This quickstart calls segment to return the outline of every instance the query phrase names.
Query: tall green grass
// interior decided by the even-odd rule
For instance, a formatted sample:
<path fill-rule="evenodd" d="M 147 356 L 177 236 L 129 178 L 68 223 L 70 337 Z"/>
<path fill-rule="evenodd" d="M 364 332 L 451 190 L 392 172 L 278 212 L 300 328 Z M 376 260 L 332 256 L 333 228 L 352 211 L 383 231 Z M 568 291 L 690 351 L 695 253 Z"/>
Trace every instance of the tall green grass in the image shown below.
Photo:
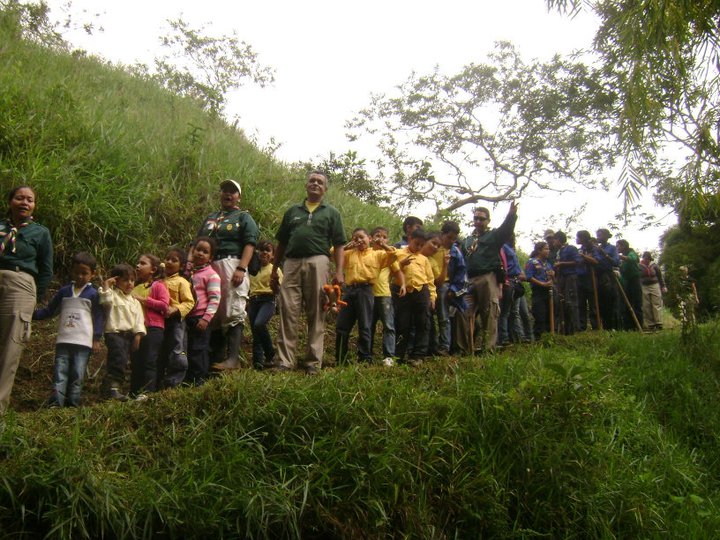
<path fill-rule="evenodd" d="M 718 379 L 685 356 L 673 353 L 653 362 L 660 371 L 674 372 L 683 393 L 665 396 L 666 404 L 654 403 L 647 365 L 659 345 L 673 343 L 677 335 L 656 336 L 597 334 L 482 359 L 450 359 L 427 364 L 423 369 L 350 368 L 325 370 L 317 377 L 242 371 L 199 388 L 164 392 L 143 403 L 105 404 L 90 408 L 6 416 L 0 438 L 0 528 L 6 536 L 69 538 L 94 537 L 311 537 L 375 538 L 398 537 L 440 538 L 515 537 L 711 537 L 720 525 L 717 518 L 718 482 L 708 464 L 717 462 L 717 445 L 699 443 L 685 424 L 697 421 L 700 410 L 714 407 L 717 395 L 699 374 Z M 690 399 L 695 405 L 674 417 L 666 417 L 662 410 L 679 408 Z M 702 429 L 718 432 L 717 414 L 709 414 Z"/>
<path fill-rule="evenodd" d="M 96 59 L 54 51 L 17 39 L 14 18 L 0 9 L 0 192 L 22 183 L 35 187 L 39 198 L 35 217 L 50 229 L 56 245 L 58 268 L 63 268 L 74 251 L 87 250 L 96 254 L 104 265 L 135 258 L 146 250 L 162 255 L 169 246 L 189 242 L 208 213 L 218 208 L 219 182 L 227 177 L 238 179 L 243 187 L 242 207 L 250 211 L 265 237 L 273 237 L 285 208 L 304 197 L 304 176 L 251 144 L 240 129 L 204 112 L 193 100 L 176 96 L 151 82 Z M 331 188 L 327 199 L 342 211 L 349 231 L 356 226 L 388 225 L 393 231 L 399 231 L 399 219 L 388 212 L 370 206 Z"/>

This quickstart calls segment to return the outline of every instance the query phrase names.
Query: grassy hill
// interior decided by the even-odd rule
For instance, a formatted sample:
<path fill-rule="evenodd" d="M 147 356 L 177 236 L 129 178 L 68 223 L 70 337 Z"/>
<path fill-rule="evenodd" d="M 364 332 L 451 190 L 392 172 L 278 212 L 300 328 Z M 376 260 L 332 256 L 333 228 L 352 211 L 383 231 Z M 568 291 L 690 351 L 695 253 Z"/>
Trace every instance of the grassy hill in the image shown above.
<path fill-rule="evenodd" d="M 17 38 L 17 22 L 8 12 L 0 11 L 0 193 L 22 183 L 35 187 L 38 195 L 37 220 L 48 227 L 53 235 L 60 274 L 72 252 L 85 249 L 96 254 L 105 266 L 124 260 L 134 261 L 141 252 L 150 251 L 162 255 L 169 246 L 188 243 L 208 213 L 218 208 L 219 181 L 228 177 L 239 180 L 243 188 L 241 206 L 251 212 L 265 236 L 272 237 L 286 207 L 304 197 L 303 171 L 295 171 L 256 148 L 237 127 L 206 113 L 191 99 L 178 97 L 152 82 L 95 59 L 52 51 Z M 327 199 L 341 210 L 348 229 L 386 224 L 397 233 L 400 219 L 388 212 L 364 204 L 331 186 Z"/>

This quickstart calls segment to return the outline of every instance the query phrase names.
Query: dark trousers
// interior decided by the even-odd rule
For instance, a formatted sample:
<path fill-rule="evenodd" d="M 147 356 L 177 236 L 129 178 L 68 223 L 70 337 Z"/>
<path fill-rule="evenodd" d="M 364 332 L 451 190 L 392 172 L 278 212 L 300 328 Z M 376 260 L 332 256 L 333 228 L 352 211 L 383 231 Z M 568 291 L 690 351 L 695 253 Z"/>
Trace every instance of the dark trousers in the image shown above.
<path fill-rule="evenodd" d="M 131 370 L 130 395 L 135 396 L 144 392 L 153 392 L 157 390 L 158 359 L 162 345 L 164 334 L 164 329 L 157 327 L 148 327 L 146 335 L 142 337 L 138 350 L 133 353 L 131 359 Z"/>
<path fill-rule="evenodd" d="M 358 326 L 358 360 L 368 362 L 372 361 L 371 344 L 371 327 L 373 315 L 374 298 L 371 284 L 347 285 L 343 294 L 343 298 L 348 304 L 339 311 L 336 323 L 336 350 L 335 359 L 337 364 L 345 363 L 348 352 L 348 344 L 351 331 L 356 322 Z"/>
<path fill-rule="evenodd" d="M 633 311 L 642 329 L 644 318 L 642 308 L 642 289 L 639 276 L 628 280 L 624 280 L 623 288 Z M 635 330 L 637 327 L 631 314 L 625 305 L 623 300 L 623 328 L 626 330 Z"/>
<path fill-rule="evenodd" d="M 514 300 L 514 289 L 512 284 L 504 283 L 502 286 L 502 295 L 500 301 L 500 314 L 498 320 L 498 340 L 501 345 L 507 345 L 510 341 L 509 319 L 513 308 Z"/>
<path fill-rule="evenodd" d="M 578 306 L 578 297 L 577 276 L 573 273 L 572 275 L 560 276 L 558 279 L 557 286 L 559 309 L 559 313 L 561 320 L 561 329 L 565 335 L 571 335 L 580 329 Z"/>
<path fill-rule="evenodd" d="M 107 398 L 110 388 L 117 388 L 120 390 L 125 378 L 125 373 L 131 353 L 131 350 L 134 338 L 134 334 L 130 331 L 126 332 L 108 333 L 104 334 L 105 342 L 107 348 L 106 373 L 102 385 L 102 392 Z"/>
<path fill-rule="evenodd" d="M 423 358 L 422 343 L 426 340 L 425 336 L 427 332 L 427 314 L 430 309 L 430 297 L 429 290 L 426 286 L 418 291 L 409 292 L 403 297 L 394 297 L 397 325 L 397 332 L 396 355 L 402 363 L 407 356 L 411 359 Z"/>
<path fill-rule="evenodd" d="M 254 296 L 250 298 L 247 311 L 252 333 L 252 358 L 253 364 L 256 369 L 262 369 L 266 362 L 272 361 L 275 353 L 273 346 L 273 341 L 268 326 L 268 324 L 275 312 L 275 296 L 271 294 Z"/>
<path fill-rule="evenodd" d="M 582 331 L 587 330 L 588 321 L 594 331 L 598 328 L 595 304 L 595 294 L 593 284 L 592 274 L 588 271 L 587 273 L 578 275 L 577 285 L 578 287 L 578 319 L 579 323 L 578 330 Z"/>
<path fill-rule="evenodd" d="M 186 318 L 187 351 L 188 367 L 185 379 L 186 384 L 199 385 L 203 384 L 207 380 L 209 371 L 209 347 L 211 331 L 208 327 L 204 330 L 198 330 L 197 325 L 201 318 L 200 316 Z"/>
<path fill-rule="evenodd" d="M 543 287 L 533 286 L 532 289 L 532 312 L 534 320 L 534 333 L 535 339 L 539 339 L 542 334 L 548 332 L 550 328 L 549 311 L 550 307 L 549 300 L 549 289 Z"/>
<path fill-rule="evenodd" d="M 619 329 L 617 300 L 618 298 L 617 285 L 612 271 L 608 272 L 598 272 L 597 277 L 599 308 L 604 330 L 608 330 Z"/>

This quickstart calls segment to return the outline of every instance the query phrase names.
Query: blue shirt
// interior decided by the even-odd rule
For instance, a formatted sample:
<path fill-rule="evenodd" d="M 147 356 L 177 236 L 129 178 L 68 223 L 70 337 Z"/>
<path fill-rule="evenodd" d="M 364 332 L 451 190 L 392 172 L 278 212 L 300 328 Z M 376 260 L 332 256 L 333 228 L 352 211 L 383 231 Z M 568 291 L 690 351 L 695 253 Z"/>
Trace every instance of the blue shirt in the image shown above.
<path fill-rule="evenodd" d="M 517 277 L 521 274 L 522 270 L 520 266 L 518 258 L 514 249 L 508 244 L 504 244 L 502 248 L 505 254 L 506 261 L 507 265 L 506 271 L 508 276 L 511 278 Z"/>
<path fill-rule="evenodd" d="M 99 302 L 99 294 L 96 288 L 91 284 L 89 284 L 80 292 L 79 297 L 90 301 L 91 305 L 91 312 L 93 323 L 92 334 L 94 342 L 101 339 L 104 327 L 104 311 Z M 73 282 L 59 289 L 45 308 L 36 309 L 33 314 L 33 319 L 38 320 L 43 320 L 57 315 L 61 310 L 63 298 L 73 298 Z"/>
<path fill-rule="evenodd" d="M 593 265 L 586 262 L 581 256 L 581 261 L 577 268 L 577 275 L 582 276 L 587 275 L 591 269 Z M 598 248 L 594 247 L 589 250 L 583 247 L 579 248 L 579 253 L 590 256 L 599 261 L 602 256 L 599 252 Z"/>
<path fill-rule="evenodd" d="M 532 287 L 539 287 L 544 288 L 530 281 L 532 277 L 541 282 L 547 282 L 549 279 L 547 272 L 552 269 L 548 261 L 542 261 L 538 258 L 530 258 L 527 263 L 525 269 L 526 278 L 530 282 Z"/>
<path fill-rule="evenodd" d="M 578 267 L 582 260 L 578 250 L 574 245 L 567 244 L 562 246 L 558 252 L 557 258 L 556 262 L 573 262 L 576 264 L 570 265 L 563 265 L 558 267 L 557 271 L 559 276 L 565 276 L 576 275 L 578 272 Z"/>
<path fill-rule="evenodd" d="M 608 272 L 612 271 L 614 267 L 619 267 L 620 262 L 616 247 L 608 243 L 607 244 L 598 246 L 607 256 L 607 257 L 600 253 L 598 259 L 598 269 L 602 272 Z"/>

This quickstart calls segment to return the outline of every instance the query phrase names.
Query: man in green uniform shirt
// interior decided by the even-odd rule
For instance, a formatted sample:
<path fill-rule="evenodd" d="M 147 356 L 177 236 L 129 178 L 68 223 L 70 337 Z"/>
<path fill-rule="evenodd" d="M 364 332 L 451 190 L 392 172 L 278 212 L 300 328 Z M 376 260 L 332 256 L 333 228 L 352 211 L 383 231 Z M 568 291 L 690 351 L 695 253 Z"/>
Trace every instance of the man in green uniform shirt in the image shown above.
<path fill-rule="evenodd" d="M 500 252 L 502 245 L 508 241 L 512 235 L 517 218 L 517 204 L 512 200 L 510 208 L 504 222 L 496 229 L 489 229 L 490 213 L 487 208 L 479 207 L 474 210 L 473 219 L 475 228 L 472 236 L 466 238 L 461 247 L 467 266 L 468 292 L 465 298 L 468 307 L 465 320 L 458 321 L 456 337 L 458 350 L 466 354 L 471 354 L 475 348 L 485 351 L 493 351 L 497 340 L 497 323 L 500 311 L 499 300 L 504 274 Z M 470 332 L 470 325 L 478 329 L 478 333 Z M 475 316 L 479 316 L 479 325 L 475 326 Z"/>
<path fill-rule="evenodd" d="M 280 322 L 277 350 L 276 367 L 281 370 L 300 368 L 309 374 L 317 373 L 321 367 L 324 347 L 325 318 L 323 307 L 325 300 L 322 288 L 327 282 L 330 270 L 331 247 L 334 247 L 335 275 L 332 283 L 343 284 L 343 247 L 346 241 L 342 220 L 338 210 L 324 202 L 323 198 L 328 188 L 328 179 L 325 173 L 315 170 L 307 176 L 306 187 L 307 198 L 301 203 L 293 206 L 286 211 L 276 237 L 278 244 L 271 276 L 271 283 L 274 289 L 279 292 Z M 304 302 L 308 331 L 306 356 L 302 362 L 296 362 L 295 357 L 300 312 Z M 278 269 L 282 263 L 283 283 L 278 282 Z"/>

